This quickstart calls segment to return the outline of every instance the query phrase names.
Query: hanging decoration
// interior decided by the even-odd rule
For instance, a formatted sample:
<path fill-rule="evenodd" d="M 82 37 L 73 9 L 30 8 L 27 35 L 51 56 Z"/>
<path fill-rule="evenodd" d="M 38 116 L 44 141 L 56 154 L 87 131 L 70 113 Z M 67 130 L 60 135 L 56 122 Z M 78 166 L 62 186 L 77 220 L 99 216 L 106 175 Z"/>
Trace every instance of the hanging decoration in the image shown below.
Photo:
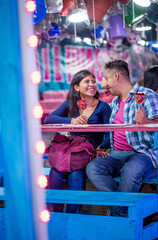
<path fill-rule="evenodd" d="M 96 41 L 96 25 L 95 12 L 94 0 L 92 0 L 93 10 L 93 18 L 94 32 L 94 37 L 95 49 L 97 44 Z"/>
<path fill-rule="evenodd" d="M 41 36 L 46 40 L 53 41 L 57 39 L 61 33 L 61 31 L 60 26 L 56 23 L 52 23 L 52 25 L 51 23 L 52 27 L 43 32 L 42 32 Z"/>
<path fill-rule="evenodd" d="M 46 16 L 46 12 L 47 8 L 46 9 L 45 1 L 43 0 L 36 0 L 36 9 L 33 14 L 33 23 L 34 25 L 37 24 L 43 20 Z"/>
<path fill-rule="evenodd" d="M 51 28 L 52 27 L 51 23 L 54 22 L 55 22 L 55 20 L 53 16 L 53 14 L 47 13 L 46 17 L 40 22 L 34 26 L 34 30 L 37 35 L 41 35 L 42 31 L 43 32 L 47 29 Z"/>
<path fill-rule="evenodd" d="M 152 49 L 153 51 L 158 52 L 158 43 L 155 39 L 154 41 L 151 41 L 148 45 L 148 47 Z"/>
<path fill-rule="evenodd" d="M 46 0 L 47 9 L 47 13 L 60 13 L 62 11 L 63 7 L 63 1 L 61 0 Z"/>
<path fill-rule="evenodd" d="M 117 51 L 121 51 L 122 47 L 122 39 L 114 39 L 116 40 L 112 40 L 108 41 L 106 45 L 107 49 L 113 50 L 117 52 Z"/>
<path fill-rule="evenodd" d="M 95 29 L 96 37 L 97 38 L 104 38 L 102 39 L 106 38 L 106 31 L 103 26 L 99 25 L 101 26 L 99 26 Z M 93 27 L 92 31 L 93 37 L 94 35 L 94 29 Z"/>
<path fill-rule="evenodd" d="M 63 0 L 63 8 L 61 12 L 60 11 L 60 15 L 65 16 L 67 16 L 69 12 L 71 12 L 75 7 L 75 0 Z"/>
<path fill-rule="evenodd" d="M 115 0 L 94 0 L 95 6 L 95 22 L 99 23 L 102 19 L 111 6 L 115 3 Z M 94 20 L 93 7 L 93 1 L 85 1 L 88 13 L 89 18 L 92 20 Z M 127 4 L 131 1 L 129 0 L 117 0 L 123 4 Z"/>
<path fill-rule="evenodd" d="M 127 29 L 123 28 L 123 22 L 120 16 L 118 15 L 111 15 L 109 18 L 109 22 L 110 28 L 108 30 L 109 36 L 109 40 L 117 39 L 121 38 L 125 38 L 126 36 L 126 30 Z"/>
<path fill-rule="evenodd" d="M 136 44 L 140 39 L 141 41 L 141 34 L 138 32 L 133 31 L 132 29 L 128 27 L 129 28 L 126 28 L 127 39 L 129 43 L 130 42 L 132 44 Z"/>

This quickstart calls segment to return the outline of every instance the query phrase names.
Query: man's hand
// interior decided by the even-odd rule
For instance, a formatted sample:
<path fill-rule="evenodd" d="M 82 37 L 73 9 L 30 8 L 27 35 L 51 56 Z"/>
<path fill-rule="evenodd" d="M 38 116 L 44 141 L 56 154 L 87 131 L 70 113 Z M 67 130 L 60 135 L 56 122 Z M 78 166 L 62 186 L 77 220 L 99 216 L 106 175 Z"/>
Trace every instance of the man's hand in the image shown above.
<path fill-rule="evenodd" d="M 82 125 L 87 124 L 88 118 L 84 115 L 82 115 L 76 118 L 72 118 L 71 123 L 74 124 L 81 124 Z"/>
<path fill-rule="evenodd" d="M 97 159 L 99 156 L 100 156 L 104 158 L 108 156 L 106 155 L 110 155 L 109 154 L 108 152 L 105 152 L 105 150 L 99 147 L 98 147 L 95 152 L 94 155 Z"/>
<path fill-rule="evenodd" d="M 139 124 L 148 124 L 150 120 L 150 119 L 147 118 L 146 113 L 144 107 L 140 106 L 140 108 L 136 113 L 133 119 L 133 120 Z"/>

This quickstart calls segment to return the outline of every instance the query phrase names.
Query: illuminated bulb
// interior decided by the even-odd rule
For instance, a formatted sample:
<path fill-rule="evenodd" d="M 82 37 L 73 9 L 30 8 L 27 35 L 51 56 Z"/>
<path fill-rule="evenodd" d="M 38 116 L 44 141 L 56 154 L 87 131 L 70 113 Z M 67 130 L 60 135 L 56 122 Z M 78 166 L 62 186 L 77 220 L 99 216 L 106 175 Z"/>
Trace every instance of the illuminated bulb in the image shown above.
<path fill-rule="evenodd" d="M 46 176 L 45 175 L 41 175 L 38 179 L 38 184 L 40 187 L 41 188 L 46 188 L 48 185 L 48 180 Z"/>
<path fill-rule="evenodd" d="M 75 23 L 82 22 L 88 20 L 88 16 L 87 11 L 86 9 L 82 9 L 78 8 L 76 9 L 75 9 L 69 14 L 68 19 L 70 22 L 77 22 Z"/>
<path fill-rule="evenodd" d="M 28 12 L 33 13 L 36 9 L 36 4 L 34 0 L 30 0 L 26 2 L 25 7 L 27 11 Z"/>
<path fill-rule="evenodd" d="M 50 219 L 50 212 L 47 210 L 43 210 L 40 215 L 40 217 L 41 221 L 45 223 L 49 221 Z"/>
<path fill-rule="evenodd" d="M 37 70 L 36 70 L 32 72 L 31 79 L 32 83 L 37 84 L 39 84 L 41 81 L 41 75 L 39 71 Z"/>
<path fill-rule="evenodd" d="M 141 6 L 144 7 L 149 7 L 151 3 L 150 0 L 134 0 L 134 4 L 135 2 L 136 4 Z"/>
<path fill-rule="evenodd" d="M 43 110 L 41 106 L 39 105 L 35 106 L 33 109 L 33 113 L 34 117 L 38 119 L 42 118 L 43 114 Z"/>
<path fill-rule="evenodd" d="M 34 48 L 38 46 L 38 39 L 37 35 L 33 34 L 29 36 L 28 39 L 28 43 L 29 47 L 30 47 Z"/>
<path fill-rule="evenodd" d="M 148 31 L 152 29 L 152 27 L 150 26 L 139 26 L 141 27 L 136 27 L 135 30 L 138 31 Z"/>
<path fill-rule="evenodd" d="M 35 148 L 37 152 L 37 153 L 42 154 L 44 154 L 46 147 L 45 142 L 42 140 L 38 141 L 37 140 L 35 147 Z"/>

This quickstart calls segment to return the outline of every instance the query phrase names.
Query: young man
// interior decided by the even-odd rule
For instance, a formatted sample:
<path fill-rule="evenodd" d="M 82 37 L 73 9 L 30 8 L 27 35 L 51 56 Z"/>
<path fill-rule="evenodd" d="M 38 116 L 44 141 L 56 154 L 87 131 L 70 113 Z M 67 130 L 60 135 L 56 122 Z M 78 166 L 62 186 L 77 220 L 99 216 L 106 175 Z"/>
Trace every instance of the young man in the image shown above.
<path fill-rule="evenodd" d="M 135 192 L 138 192 L 143 181 L 148 171 L 157 167 L 157 151 L 154 147 L 154 132 L 145 132 L 115 131 L 110 133 L 111 151 L 107 154 L 102 155 L 103 146 L 100 146 L 97 150 L 96 158 L 89 163 L 87 167 L 87 173 L 88 177 L 97 189 L 101 191 Z M 105 64 L 105 78 L 106 86 L 110 91 L 112 95 L 116 96 L 111 103 L 112 114 L 111 112 L 110 124 L 140 124 L 157 123 L 158 119 L 158 94 L 151 90 L 138 85 L 138 82 L 133 86 L 130 80 L 128 65 L 124 60 L 114 60 Z M 112 207 L 110 210 L 112 215 L 127 216 L 127 208 L 117 207 Z M 134 98 L 134 94 L 138 92 L 145 93 L 145 100 L 141 105 L 140 109 Z M 113 178 L 120 175 L 120 182 L 119 187 Z"/>

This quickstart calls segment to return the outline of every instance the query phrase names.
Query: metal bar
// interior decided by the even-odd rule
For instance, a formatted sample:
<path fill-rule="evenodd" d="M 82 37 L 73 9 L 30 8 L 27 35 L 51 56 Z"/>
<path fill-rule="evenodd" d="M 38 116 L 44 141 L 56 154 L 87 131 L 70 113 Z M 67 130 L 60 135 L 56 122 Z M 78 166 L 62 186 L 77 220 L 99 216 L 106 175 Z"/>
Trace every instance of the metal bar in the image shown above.
<path fill-rule="evenodd" d="M 41 126 L 41 130 L 44 132 L 83 132 L 100 132 L 119 131 L 150 131 L 155 132 L 153 131 L 158 131 L 158 124 L 95 124 L 83 125 L 65 124 L 44 124 L 42 125 Z"/>

